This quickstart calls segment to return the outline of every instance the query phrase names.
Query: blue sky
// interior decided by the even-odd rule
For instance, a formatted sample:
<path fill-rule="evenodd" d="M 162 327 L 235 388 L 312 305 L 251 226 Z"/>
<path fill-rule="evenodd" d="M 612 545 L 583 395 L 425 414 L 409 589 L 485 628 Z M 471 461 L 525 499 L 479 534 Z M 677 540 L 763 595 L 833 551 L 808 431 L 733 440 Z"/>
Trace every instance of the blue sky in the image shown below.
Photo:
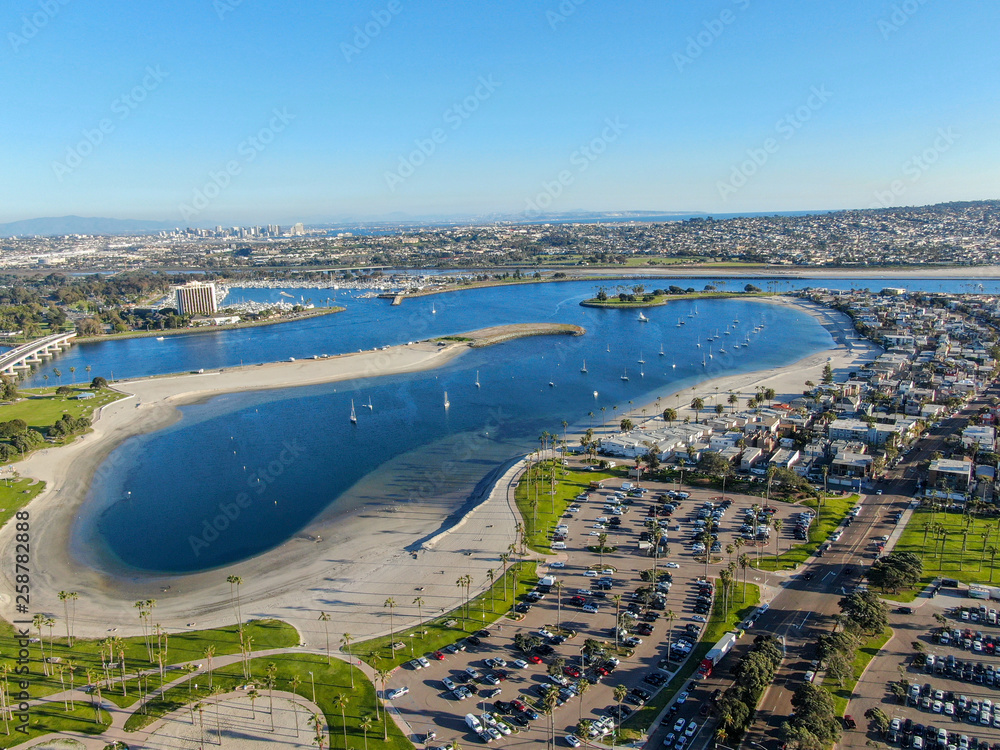
<path fill-rule="evenodd" d="M 585 210 L 767 211 L 854 208 L 996 198 L 1000 159 L 998 83 L 1000 5 L 959 0 L 703 1 L 510 0 L 506 3 L 381 0 L 346 3 L 264 0 L 173 0 L 169 3 L 9 0 L 0 14 L 0 89 L 5 93 L 0 129 L 0 221 L 69 214 L 162 220 L 178 224 L 291 222 L 399 214 L 413 216 Z"/>

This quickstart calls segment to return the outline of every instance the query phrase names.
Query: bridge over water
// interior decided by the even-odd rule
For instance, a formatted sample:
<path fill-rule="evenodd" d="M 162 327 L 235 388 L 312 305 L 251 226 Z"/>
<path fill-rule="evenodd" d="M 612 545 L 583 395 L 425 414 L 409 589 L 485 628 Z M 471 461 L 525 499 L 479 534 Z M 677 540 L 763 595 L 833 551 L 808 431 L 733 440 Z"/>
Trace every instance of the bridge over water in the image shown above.
<path fill-rule="evenodd" d="M 17 370 L 25 370 L 49 357 L 70 347 L 70 340 L 76 336 L 76 332 L 63 332 L 49 335 L 17 347 L 0 355 L 0 373 L 13 376 L 17 374 Z"/>

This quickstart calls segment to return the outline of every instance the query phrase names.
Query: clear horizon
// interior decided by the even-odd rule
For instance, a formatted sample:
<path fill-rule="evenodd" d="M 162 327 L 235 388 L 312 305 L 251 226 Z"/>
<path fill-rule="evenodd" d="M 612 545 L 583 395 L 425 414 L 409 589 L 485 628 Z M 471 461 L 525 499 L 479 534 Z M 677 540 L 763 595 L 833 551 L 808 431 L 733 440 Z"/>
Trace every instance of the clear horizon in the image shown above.
<path fill-rule="evenodd" d="M 666 7 L 645 0 L 622 7 L 581 0 L 546 0 L 539 4 L 411 6 L 403 0 L 378 0 L 340 9 L 305 1 L 291 10 L 271 0 L 180 0 L 167 6 L 96 8 L 61 0 L 15 0 L 2 17 L 4 64 L 0 77 L 8 97 L 0 152 L 8 178 L 0 189 L 0 222 L 71 215 L 160 221 L 175 224 L 332 223 L 367 217 L 649 211 L 719 214 L 839 210 L 994 198 L 1000 155 L 994 124 L 1000 114 L 994 73 L 1000 54 L 992 38 L 1000 7 L 914 0 L 807 7 L 787 1 L 764 6 L 749 0 L 722 0 L 704 8 Z"/>

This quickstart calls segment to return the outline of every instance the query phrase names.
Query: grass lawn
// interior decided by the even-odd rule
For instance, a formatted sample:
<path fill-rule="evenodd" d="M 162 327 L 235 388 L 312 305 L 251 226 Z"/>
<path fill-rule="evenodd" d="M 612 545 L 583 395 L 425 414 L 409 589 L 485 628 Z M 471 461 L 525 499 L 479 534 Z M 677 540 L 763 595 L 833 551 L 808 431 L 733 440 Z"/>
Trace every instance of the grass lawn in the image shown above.
<path fill-rule="evenodd" d="M 288 654 L 255 659 L 250 662 L 252 680 L 245 679 L 240 663 L 213 671 L 212 683 L 217 691 L 229 691 L 251 683 L 257 688 L 256 710 L 266 713 L 269 709 L 266 670 L 268 663 L 276 665 L 275 687 L 280 690 L 292 691 L 291 679 L 297 674 L 301 681 L 294 692 L 308 699 L 312 700 L 312 680 L 315 680 L 316 703 L 323 709 L 330 731 L 327 747 L 344 747 L 344 732 L 341 711 L 335 704 L 336 697 L 342 695 L 348 700 L 344 713 L 347 730 L 347 747 L 362 748 L 366 739 L 360 725 L 363 716 L 371 716 L 374 724 L 368 733 L 368 740 L 379 747 L 403 750 L 413 747 L 391 719 L 387 719 L 388 741 L 383 741 L 384 723 L 375 720 L 376 709 L 385 720 L 385 712 L 376 708 L 376 688 L 358 667 L 353 667 L 338 659 L 333 659 L 328 666 L 326 657 L 310 654 Z M 165 714 L 211 695 L 211 691 L 200 676 L 198 690 L 185 683 L 170 690 L 160 699 L 149 703 L 149 714 L 133 715 L 126 724 L 126 730 L 134 731 Z M 299 726 L 304 739 L 315 735 L 307 723 L 309 717 L 304 711 L 299 714 Z M 213 709 L 209 708 L 203 716 L 208 733 L 215 732 L 216 720 Z"/>
<path fill-rule="evenodd" d="M 169 634 L 166 665 L 195 660 L 204 661 L 206 647 L 214 644 L 216 656 L 240 652 L 236 626 L 231 627 Z M 67 647 L 65 635 L 58 637 L 59 632 L 66 633 L 61 613 L 53 613 L 59 621 L 53 629 L 54 640 L 50 650 L 49 629 L 43 628 L 45 655 L 57 657 L 63 666 L 74 665 L 73 684 L 79 688 L 88 683 L 88 669 L 103 677 L 100 654 L 100 641 L 78 639 L 71 650 Z M 103 729 L 94 722 L 94 709 L 82 710 L 78 704 L 77 711 L 66 713 L 61 708 L 39 709 L 32 708 L 29 738 L 53 731 L 75 731 L 99 733 Z M 252 647 L 258 649 L 296 646 L 300 639 L 296 630 L 286 623 L 276 620 L 259 620 L 245 624 L 245 631 L 253 638 Z M 70 687 L 70 673 L 64 672 L 62 682 L 57 674 L 43 675 L 40 644 L 29 644 L 29 693 L 32 698 L 39 698 Z M 124 638 L 126 673 L 131 674 L 140 669 L 155 673 L 147 679 L 148 688 L 155 689 L 159 684 L 158 667 L 149 661 L 143 637 Z M 118 681 L 112 689 L 102 689 L 102 698 L 123 707 L 133 704 L 138 698 L 137 679 L 127 680 L 125 696 Z M 18 653 L 16 630 L 10 623 L 0 621 L 0 654 L 13 656 Z M 27 738 L 19 733 L 20 737 L 0 735 L 0 747 L 7 747 L 23 741 Z M 177 671 L 167 671 L 167 680 L 177 677 Z M 31 636 L 37 638 L 37 630 L 31 628 Z"/>
<path fill-rule="evenodd" d="M 549 536 L 564 515 L 566 509 L 580 492 L 588 489 L 590 482 L 607 479 L 615 476 L 614 472 L 600 471 L 567 471 L 556 462 L 548 461 L 532 469 L 530 480 L 523 474 L 515 491 L 516 503 L 522 517 L 525 529 L 525 542 L 529 549 L 544 554 L 551 554 L 551 542 Z M 551 481 L 548 474 L 553 468 L 556 472 L 555 495 L 550 494 Z"/>
<path fill-rule="evenodd" d="M 534 570 L 534 562 L 512 564 L 507 571 L 507 586 L 499 575 L 493 585 L 480 595 L 470 600 L 468 607 L 469 618 L 463 617 L 465 605 L 413 627 L 395 632 L 392 637 L 393 642 L 406 644 L 390 653 L 390 639 L 389 635 L 351 644 L 350 651 L 364 660 L 370 665 L 380 669 L 391 669 L 419 656 L 426 656 L 477 631 L 506 615 L 518 600 L 535 587 L 538 577 Z M 415 606 L 409 602 L 399 602 L 406 606 L 405 614 L 398 615 L 409 619 L 415 612 Z"/>
<path fill-rule="evenodd" d="M 793 569 L 804 563 L 840 524 L 850 508 L 857 503 L 859 496 L 855 494 L 847 496 L 832 496 L 825 499 L 816 519 L 809 529 L 809 540 L 778 555 L 776 559 L 773 555 L 763 555 L 758 568 L 769 571 Z M 817 510 L 817 502 L 811 499 L 801 504 Z"/>
<path fill-rule="evenodd" d="M 75 418 L 83 416 L 90 417 L 96 409 L 122 398 L 122 394 L 109 389 L 91 391 L 88 385 L 76 385 L 68 396 L 56 395 L 54 387 L 18 390 L 23 398 L 13 403 L 0 405 L 0 422 L 15 419 L 22 419 L 31 427 L 43 432 L 66 413 Z M 82 400 L 72 397 L 81 392 L 95 393 L 94 398 Z M 69 377 L 64 374 L 64 378 L 68 384 Z"/>
<path fill-rule="evenodd" d="M 839 686 L 831 677 L 826 677 L 821 685 L 833 695 L 835 715 L 841 716 L 845 714 L 849 700 L 853 695 L 854 688 L 870 662 L 877 655 L 879 651 L 889 640 L 893 634 L 892 630 L 887 628 L 883 634 L 871 637 L 858 649 L 853 664 L 854 679 L 846 681 L 843 687 Z"/>
<path fill-rule="evenodd" d="M 929 508 L 918 508 L 913 513 L 894 549 L 898 551 L 913 552 L 921 556 L 924 570 L 923 583 L 927 583 L 936 577 L 943 576 L 969 583 L 1000 583 L 1000 569 L 995 558 L 991 558 L 990 547 L 1000 548 L 1000 518 L 979 518 L 956 512 L 935 512 Z M 945 538 L 936 529 L 948 530 Z"/>
<path fill-rule="evenodd" d="M 697 669 L 707 652 L 728 632 L 734 629 L 735 625 L 744 619 L 760 603 L 760 590 L 756 585 L 748 584 L 744 602 L 742 583 L 734 584 L 733 600 L 724 608 L 721 596 L 716 597 L 705 629 L 700 640 L 693 649 L 687 660 L 660 692 L 623 723 L 620 734 L 620 739 L 625 742 L 642 738 L 660 711 L 670 703 L 683 685 Z"/>
<path fill-rule="evenodd" d="M 13 517 L 15 513 L 26 505 L 38 495 L 45 487 L 46 483 L 28 478 L 21 479 L 0 481 L 0 526 L 2 526 Z"/>

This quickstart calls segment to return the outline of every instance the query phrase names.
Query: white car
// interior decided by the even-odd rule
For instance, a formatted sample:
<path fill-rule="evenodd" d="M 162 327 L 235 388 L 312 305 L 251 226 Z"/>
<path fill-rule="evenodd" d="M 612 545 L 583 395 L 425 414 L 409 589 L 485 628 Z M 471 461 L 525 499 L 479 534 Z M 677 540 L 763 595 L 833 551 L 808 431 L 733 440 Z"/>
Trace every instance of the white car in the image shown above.
<path fill-rule="evenodd" d="M 596 605 L 589 603 L 582 605 L 582 611 L 590 613 L 598 613 L 599 609 Z"/>
<path fill-rule="evenodd" d="M 584 573 L 585 577 L 598 577 L 598 572 L 594 570 L 585 570 Z"/>
<path fill-rule="evenodd" d="M 699 622 L 703 623 L 707 622 L 707 618 L 702 615 L 693 615 L 691 619 L 697 622 Z"/>
<path fill-rule="evenodd" d="M 692 720 L 688 725 L 685 731 L 685 737 L 693 737 L 698 729 L 698 724 Z"/>
<path fill-rule="evenodd" d="M 420 663 L 421 666 L 425 668 L 430 667 L 430 663 L 429 660 L 424 657 L 420 657 L 416 660 Z"/>
<path fill-rule="evenodd" d="M 666 563 L 665 567 L 675 569 L 680 567 L 678 563 L 673 562 L 669 562 L 667 563 Z"/>
<path fill-rule="evenodd" d="M 687 723 L 685 719 L 681 718 L 683 719 L 678 719 L 675 723 L 672 730 L 676 733 L 682 732 Z"/>
<path fill-rule="evenodd" d="M 574 735 L 567 735 L 564 739 L 567 745 L 574 748 L 579 748 L 582 744 L 580 740 Z"/>
<path fill-rule="evenodd" d="M 545 638 L 549 638 L 553 637 L 553 633 L 545 628 L 542 628 L 537 631 L 537 635 Z"/>
<path fill-rule="evenodd" d="M 523 669 L 529 666 L 527 662 L 521 659 L 517 659 L 511 663 L 511 666 L 518 669 Z"/>
<path fill-rule="evenodd" d="M 688 691 L 683 691 L 677 695 L 676 701 L 674 701 L 678 704 L 682 704 L 686 702 L 690 695 Z"/>
<path fill-rule="evenodd" d="M 550 568 L 565 568 L 565 562 L 561 561 L 553 561 L 548 564 Z"/>
<path fill-rule="evenodd" d="M 387 692 L 386 697 L 390 701 L 408 694 L 409 690 L 408 686 L 403 686 L 398 688 L 393 689 Z"/>
<path fill-rule="evenodd" d="M 455 682 L 449 677 L 445 677 L 442 679 L 442 683 L 446 689 L 450 691 L 454 691 L 457 687 Z"/>
<path fill-rule="evenodd" d="M 814 671 L 810 670 L 805 673 L 804 680 L 809 683 L 813 682 L 815 675 Z"/>

